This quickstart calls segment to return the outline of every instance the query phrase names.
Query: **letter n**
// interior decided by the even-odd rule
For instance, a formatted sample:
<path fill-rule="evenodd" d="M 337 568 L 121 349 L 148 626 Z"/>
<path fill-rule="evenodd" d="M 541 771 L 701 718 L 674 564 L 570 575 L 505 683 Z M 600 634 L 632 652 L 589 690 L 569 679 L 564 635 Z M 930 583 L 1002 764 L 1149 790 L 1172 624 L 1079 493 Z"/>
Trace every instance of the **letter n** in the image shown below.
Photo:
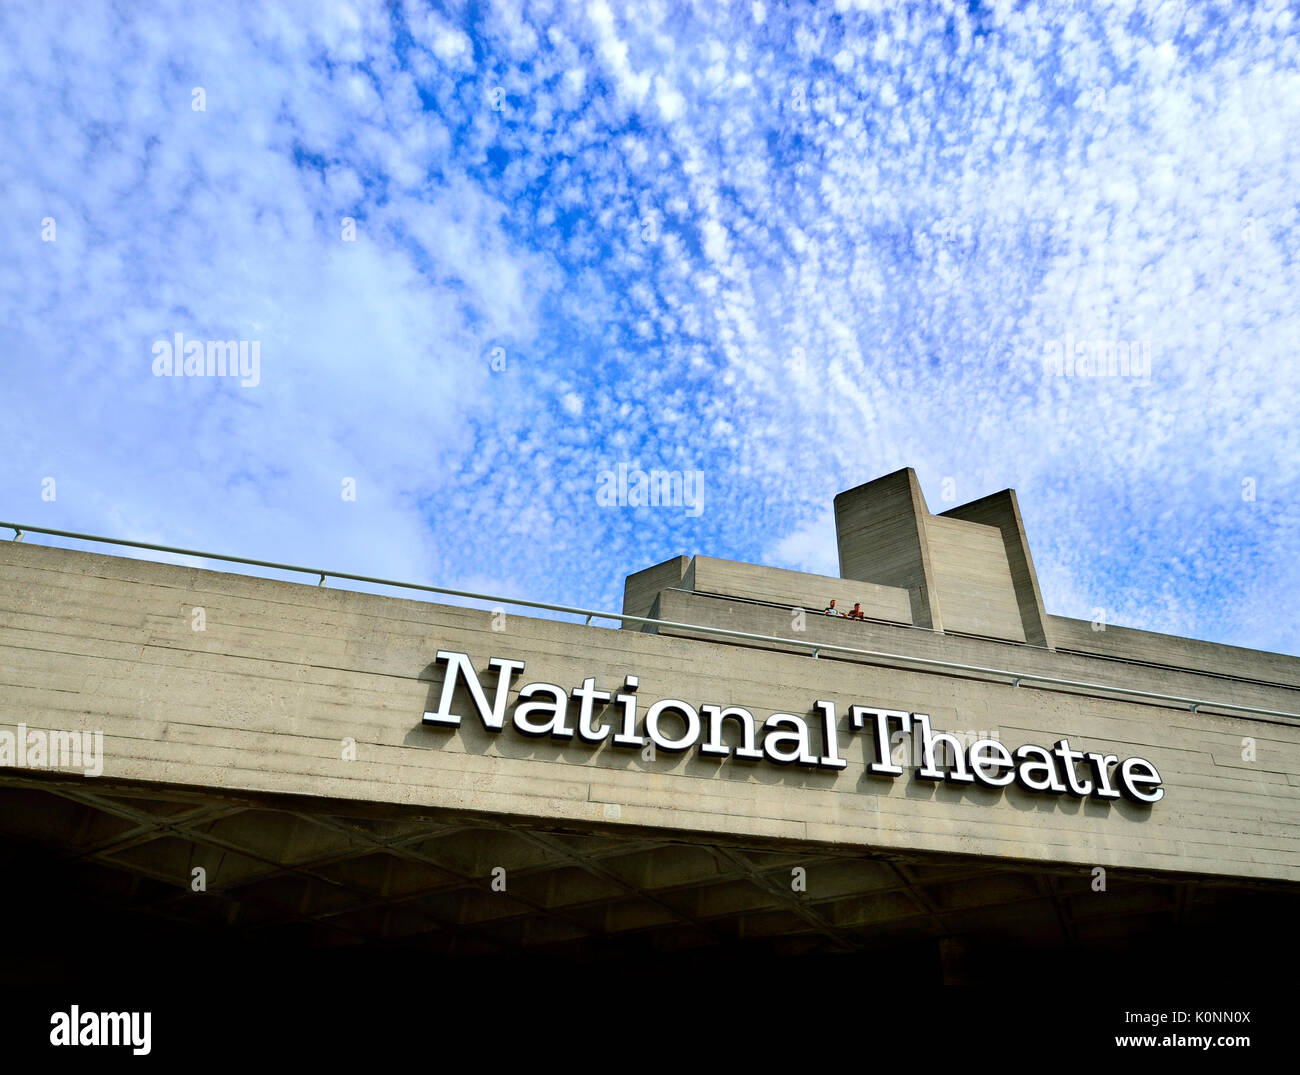
<path fill-rule="evenodd" d="M 457 679 L 462 677 L 486 730 L 499 733 L 503 729 L 506 702 L 512 677 L 525 668 L 524 662 L 493 657 L 489 661 L 489 667 L 497 670 L 498 676 L 495 698 L 490 708 L 483 688 L 467 654 L 451 651 L 437 651 L 436 660 L 448 662 L 437 711 L 426 711 L 423 718 L 424 724 L 460 726 L 461 716 L 450 711 Z"/>

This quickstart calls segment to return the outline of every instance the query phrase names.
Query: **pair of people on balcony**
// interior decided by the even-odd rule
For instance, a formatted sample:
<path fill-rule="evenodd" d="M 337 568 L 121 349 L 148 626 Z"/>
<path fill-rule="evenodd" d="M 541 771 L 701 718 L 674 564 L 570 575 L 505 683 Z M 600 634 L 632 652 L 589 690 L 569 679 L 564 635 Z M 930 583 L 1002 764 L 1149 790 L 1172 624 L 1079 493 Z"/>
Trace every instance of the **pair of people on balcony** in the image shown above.
<path fill-rule="evenodd" d="M 861 608 L 860 602 L 856 602 L 848 613 L 844 613 L 836 607 L 836 599 L 832 598 L 828 606 L 824 611 L 824 614 L 857 620 L 866 620 L 865 614 Z"/>

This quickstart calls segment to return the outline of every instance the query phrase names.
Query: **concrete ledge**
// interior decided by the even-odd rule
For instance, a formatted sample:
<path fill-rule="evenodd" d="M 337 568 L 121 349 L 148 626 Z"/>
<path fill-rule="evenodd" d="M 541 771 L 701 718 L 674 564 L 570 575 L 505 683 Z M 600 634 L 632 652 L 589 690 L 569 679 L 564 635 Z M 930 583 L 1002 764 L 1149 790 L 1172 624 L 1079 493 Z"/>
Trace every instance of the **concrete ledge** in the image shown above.
<path fill-rule="evenodd" d="M 912 625 L 911 600 L 908 591 L 894 587 L 761 566 L 697 555 L 693 562 L 693 592 L 754 600 L 820 613 L 833 597 L 841 611 L 847 612 L 857 600 L 867 617 L 887 622 Z"/>

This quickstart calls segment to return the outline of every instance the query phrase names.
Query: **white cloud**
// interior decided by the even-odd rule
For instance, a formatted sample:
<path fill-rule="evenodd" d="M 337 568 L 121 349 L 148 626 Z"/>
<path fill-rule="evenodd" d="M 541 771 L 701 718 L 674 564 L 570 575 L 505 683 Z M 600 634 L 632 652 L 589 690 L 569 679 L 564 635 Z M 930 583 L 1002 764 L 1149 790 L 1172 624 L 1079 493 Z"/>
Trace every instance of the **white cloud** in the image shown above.
<path fill-rule="evenodd" d="M 952 476 L 963 499 L 1017 486 L 1050 609 L 1080 616 L 1101 605 L 1148 625 L 1293 650 L 1300 642 L 1295 620 L 1248 611 L 1272 583 L 1294 587 L 1300 457 L 1295 189 L 1300 173 L 1292 113 L 1300 72 L 1283 14 L 1257 13 L 1226 37 L 1206 27 L 1135 23 L 1116 7 L 1063 20 L 1043 6 L 983 14 L 842 2 L 843 17 L 765 7 L 619 7 L 597 0 L 578 12 L 487 8 L 480 19 L 369 2 L 302 21 L 259 7 L 113 15 L 92 3 L 77 20 L 0 15 L 0 61 L 12 90 L 0 122 L 1 233 L 0 348 L 6 368 L 0 492 L 20 509 L 51 468 L 65 476 L 55 513 L 78 529 L 112 529 L 379 566 L 388 574 L 518 579 L 565 599 L 618 603 L 622 572 L 682 550 L 834 572 L 833 492 L 908 464 L 930 492 Z M 245 393 L 139 376 L 152 339 L 172 331 L 260 334 L 263 385 Z M 609 457 L 708 471 L 708 510 L 698 519 L 594 510 L 596 461 Z M 1044 345 L 1070 331 L 1093 340 L 1150 339 L 1150 383 L 1044 376 Z M 36 221 L 57 217 L 58 243 L 40 243 Z M 593 399 L 617 421 L 577 422 Z M 207 88 L 208 112 L 189 111 L 193 86 Z M 358 479 L 357 502 L 339 500 L 341 477 Z M 356 218 L 357 242 L 340 241 L 341 217 Z M 1259 500 L 1241 500 L 1242 477 L 1258 479 Z M 487 91 L 500 86 L 510 105 L 494 112 Z"/>
<path fill-rule="evenodd" d="M 685 98 L 660 76 L 655 79 L 656 100 L 661 114 L 666 121 L 671 123 L 681 117 L 685 111 L 686 105 Z"/>
<path fill-rule="evenodd" d="M 717 220 L 707 220 L 700 226 L 703 233 L 704 249 L 706 254 L 713 262 L 720 262 L 726 259 L 728 251 L 727 230 Z"/>
<path fill-rule="evenodd" d="M 834 512 L 829 510 L 820 513 L 812 520 L 781 538 L 764 550 L 763 563 L 834 577 L 839 575 L 838 556 Z"/>
<path fill-rule="evenodd" d="M 430 43 L 431 51 L 443 61 L 453 61 L 465 56 L 472 55 L 472 46 L 468 37 L 462 32 L 443 28 L 439 28 L 434 31 Z"/>

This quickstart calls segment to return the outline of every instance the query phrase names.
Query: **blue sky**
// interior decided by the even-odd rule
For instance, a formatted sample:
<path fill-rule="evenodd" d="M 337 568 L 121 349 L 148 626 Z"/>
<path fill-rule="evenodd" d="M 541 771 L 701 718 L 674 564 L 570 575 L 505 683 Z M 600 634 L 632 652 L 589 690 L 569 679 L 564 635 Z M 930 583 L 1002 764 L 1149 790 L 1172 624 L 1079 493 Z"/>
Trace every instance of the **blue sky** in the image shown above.
<path fill-rule="evenodd" d="M 1049 611 L 1292 653 L 1300 652 L 1300 388 L 1297 235 L 1300 176 L 1300 18 L 1283 4 L 532 3 L 528 4 L 107 4 L 55 2 L 0 6 L 0 363 L 0 515 L 25 522 L 566 603 L 618 608 L 625 573 L 686 552 L 836 574 L 833 494 L 905 465 L 916 468 L 933 511 L 1010 486 L 1017 490 Z M 153 375 L 153 346 L 174 338 L 258 341 L 259 381 Z M 600 472 L 617 465 L 701 472 L 704 510 L 600 505 Z M 1147 356 L 1145 375 L 1062 375 L 1044 358 L 1066 337 Z"/>

